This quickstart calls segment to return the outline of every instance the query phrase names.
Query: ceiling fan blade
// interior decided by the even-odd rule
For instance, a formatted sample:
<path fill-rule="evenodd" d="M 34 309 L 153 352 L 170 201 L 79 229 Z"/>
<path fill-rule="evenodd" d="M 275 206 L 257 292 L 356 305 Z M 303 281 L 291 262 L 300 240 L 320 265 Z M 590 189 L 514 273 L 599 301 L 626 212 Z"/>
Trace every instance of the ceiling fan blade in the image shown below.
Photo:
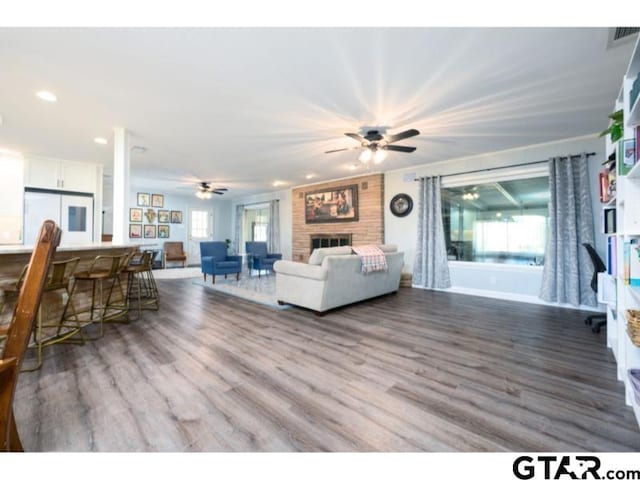
<path fill-rule="evenodd" d="M 416 147 L 403 146 L 395 145 L 387 145 L 383 148 L 390 151 L 396 151 L 410 153 L 415 151 Z"/>
<path fill-rule="evenodd" d="M 393 143 L 397 141 L 419 135 L 419 131 L 415 129 L 410 129 L 405 131 L 394 135 L 389 135 L 389 136 L 384 139 L 386 139 L 387 143 Z"/>
<path fill-rule="evenodd" d="M 228 191 L 228 188 L 215 188 L 211 190 L 218 191 Z"/>
<path fill-rule="evenodd" d="M 224 193 L 223 191 L 215 190 L 213 190 L 212 193 L 220 195 L 223 195 Z"/>
<path fill-rule="evenodd" d="M 350 150 L 350 148 L 341 148 L 343 149 L 338 149 L 326 151 L 323 153 L 332 153 L 344 151 Z"/>
<path fill-rule="evenodd" d="M 363 143 L 367 143 L 367 141 L 365 138 L 358 134 L 354 133 L 345 133 L 345 135 L 359 142 Z"/>

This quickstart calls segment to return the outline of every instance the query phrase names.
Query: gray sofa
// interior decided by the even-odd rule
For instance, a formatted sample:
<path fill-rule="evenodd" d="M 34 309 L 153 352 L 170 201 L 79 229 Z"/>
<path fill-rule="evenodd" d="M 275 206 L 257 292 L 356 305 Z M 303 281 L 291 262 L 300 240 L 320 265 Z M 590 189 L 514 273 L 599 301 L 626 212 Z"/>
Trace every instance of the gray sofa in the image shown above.
<path fill-rule="evenodd" d="M 276 274 L 276 294 L 279 302 L 303 307 L 321 313 L 334 308 L 363 300 L 397 291 L 399 287 L 401 273 L 404 261 L 404 252 L 398 252 L 395 245 L 381 245 L 380 247 L 385 253 L 388 271 L 361 274 L 361 262 L 359 256 L 352 254 L 350 247 L 340 247 L 315 249 L 309 260 L 308 264 L 283 260 L 273 263 Z"/>

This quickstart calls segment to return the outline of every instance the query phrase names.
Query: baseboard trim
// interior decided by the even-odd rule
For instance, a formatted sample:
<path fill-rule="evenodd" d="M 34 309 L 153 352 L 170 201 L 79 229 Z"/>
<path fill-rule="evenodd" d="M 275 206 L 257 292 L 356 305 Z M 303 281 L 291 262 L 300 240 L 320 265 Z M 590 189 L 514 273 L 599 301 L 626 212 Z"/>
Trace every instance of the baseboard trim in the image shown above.
<path fill-rule="evenodd" d="M 432 289 L 432 290 L 476 296 L 512 301 L 543 305 L 578 310 L 601 312 L 605 311 L 604 309 L 596 307 L 586 306 L 577 307 L 570 304 L 566 304 L 552 303 L 544 301 L 538 297 L 533 295 L 520 294 L 488 290 L 454 286 L 447 289 Z M 416 285 L 412 285 L 412 288 L 427 289 L 427 288 Z"/>

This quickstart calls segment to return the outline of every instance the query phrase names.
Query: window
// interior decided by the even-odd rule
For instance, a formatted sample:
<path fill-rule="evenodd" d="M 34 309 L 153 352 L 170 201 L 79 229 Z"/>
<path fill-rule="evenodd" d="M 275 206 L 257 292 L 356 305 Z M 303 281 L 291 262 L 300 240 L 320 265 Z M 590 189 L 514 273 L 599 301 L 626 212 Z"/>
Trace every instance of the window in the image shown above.
<path fill-rule="evenodd" d="M 448 260 L 531 265 L 543 265 L 547 235 L 549 191 L 548 176 L 513 180 L 503 180 L 471 185 L 442 188 L 442 210 Z"/>
<path fill-rule="evenodd" d="M 267 241 L 267 231 L 268 223 L 262 223 L 254 222 L 252 228 L 252 234 L 253 232 L 252 239 L 254 241 Z"/>
<path fill-rule="evenodd" d="M 209 231 L 208 218 L 209 212 L 200 210 L 191 210 L 191 221 L 190 225 L 192 238 L 207 238 L 209 235 Z"/>
<path fill-rule="evenodd" d="M 258 205 L 252 205 L 245 208 L 243 221 L 241 245 L 242 250 L 244 250 L 245 242 L 248 241 L 267 241 L 268 235 L 269 211 L 268 204 L 260 204 Z"/>

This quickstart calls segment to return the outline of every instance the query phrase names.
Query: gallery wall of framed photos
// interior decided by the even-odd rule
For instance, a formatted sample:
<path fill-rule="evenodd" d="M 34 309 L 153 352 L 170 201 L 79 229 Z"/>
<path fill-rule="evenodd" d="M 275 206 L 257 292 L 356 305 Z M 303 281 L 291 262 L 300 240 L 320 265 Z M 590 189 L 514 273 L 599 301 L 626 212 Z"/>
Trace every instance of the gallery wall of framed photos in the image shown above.
<path fill-rule="evenodd" d="M 156 193 L 146 192 L 136 192 L 135 197 L 135 206 L 129 207 L 129 239 L 161 239 L 166 240 L 171 238 L 171 224 L 177 224 L 181 225 L 183 222 L 183 210 L 171 210 L 167 202 L 165 202 L 165 195 Z"/>

